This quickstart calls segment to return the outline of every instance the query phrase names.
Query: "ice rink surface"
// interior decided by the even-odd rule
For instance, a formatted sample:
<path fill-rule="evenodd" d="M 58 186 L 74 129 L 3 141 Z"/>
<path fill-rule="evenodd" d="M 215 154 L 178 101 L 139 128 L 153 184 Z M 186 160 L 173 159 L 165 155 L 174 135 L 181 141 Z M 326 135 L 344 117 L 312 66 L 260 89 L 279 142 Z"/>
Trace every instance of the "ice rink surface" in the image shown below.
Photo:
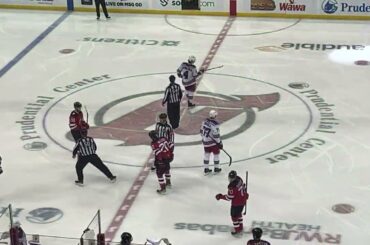
<path fill-rule="evenodd" d="M 228 17 L 139 15 L 113 14 L 111 20 L 96 21 L 94 13 L 73 13 L 0 10 L 0 131 L 4 173 L 0 177 L 0 202 L 2 208 L 11 203 L 26 233 L 78 238 L 97 210 L 101 210 L 103 227 L 116 242 L 123 231 L 131 231 L 135 243 L 142 244 L 147 237 L 157 238 L 166 237 L 175 245 L 203 244 L 222 245 L 245 244 L 251 237 L 248 231 L 255 226 L 263 227 L 265 239 L 275 245 L 304 244 L 366 244 L 370 239 L 370 167 L 368 161 L 370 142 L 369 92 L 370 88 L 370 22 L 289 19 L 237 18 L 232 22 L 224 40 L 215 42 Z M 145 166 L 151 150 L 146 132 L 154 127 L 158 113 L 165 110 L 159 105 L 169 77 L 190 54 L 196 56 L 198 68 L 207 58 L 212 60 L 208 67 L 223 65 L 222 69 L 213 70 L 205 74 L 199 83 L 195 100 L 199 106 L 190 110 L 183 108 L 180 126 L 176 133 L 175 159 L 172 165 L 173 188 L 161 197 L 155 191 L 158 186 L 156 175 L 148 172 Z M 90 165 L 85 168 L 85 187 L 75 186 L 75 160 L 70 156 L 74 144 L 68 137 L 68 118 L 76 100 L 87 106 L 89 112 L 90 134 L 96 139 L 99 155 L 118 178 L 113 185 Z M 212 108 L 218 110 L 224 147 L 233 157 L 233 165 L 227 167 L 228 157 L 221 152 L 222 174 L 203 177 L 203 149 L 199 142 L 199 124 Z M 215 200 L 215 194 L 227 192 L 227 173 L 235 169 L 242 178 L 249 171 L 248 191 L 250 195 L 247 214 L 244 218 L 245 234 L 240 238 L 233 238 L 229 232 L 232 223 L 229 215 L 230 203 Z M 51 239 L 43 244 L 59 244 L 61 240 Z M 220 47 L 212 52 L 213 43 Z M 77 244 L 74 240 L 62 244 Z"/>

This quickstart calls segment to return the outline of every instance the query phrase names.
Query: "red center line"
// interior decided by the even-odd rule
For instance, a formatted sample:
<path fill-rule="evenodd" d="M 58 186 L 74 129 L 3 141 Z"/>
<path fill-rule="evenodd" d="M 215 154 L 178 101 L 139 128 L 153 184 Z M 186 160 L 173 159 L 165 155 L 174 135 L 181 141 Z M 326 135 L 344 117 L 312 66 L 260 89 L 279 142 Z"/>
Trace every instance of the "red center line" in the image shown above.
<path fill-rule="evenodd" d="M 125 197 L 107 229 L 105 232 L 105 237 L 106 241 L 112 241 L 120 228 L 124 220 L 137 197 L 144 183 L 150 172 L 148 165 L 149 165 L 149 161 L 152 157 L 151 153 L 147 158 L 144 165 L 141 169 L 138 175 L 132 185 L 128 193 Z M 202 68 L 207 69 L 212 61 L 222 43 L 223 42 L 235 19 L 234 17 L 229 17 L 211 47 L 206 57 L 201 66 Z M 197 84 L 199 85 L 203 76 L 198 79 Z"/>

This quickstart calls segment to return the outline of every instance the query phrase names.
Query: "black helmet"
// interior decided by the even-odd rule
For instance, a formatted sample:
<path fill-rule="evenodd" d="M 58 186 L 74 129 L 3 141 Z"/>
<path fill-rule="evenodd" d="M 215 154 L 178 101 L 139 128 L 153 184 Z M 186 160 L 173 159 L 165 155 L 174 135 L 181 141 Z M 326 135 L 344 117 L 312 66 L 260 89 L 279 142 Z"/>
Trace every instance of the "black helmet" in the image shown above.
<path fill-rule="evenodd" d="M 83 105 L 79 102 L 75 102 L 74 104 L 74 108 L 81 108 L 82 106 Z"/>
<path fill-rule="evenodd" d="M 170 75 L 172 76 L 169 76 L 169 80 L 171 83 L 175 82 L 176 78 L 174 75 Z"/>
<path fill-rule="evenodd" d="M 160 119 L 167 119 L 167 114 L 165 113 L 161 113 L 159 116 Z"/>
<path fill-rule="evenodd" d="M 237 175 L 237 172 L 234 170 L 233 170 L 229 172 L 228 177 L 230 182 L 236 179 Z"/>
<path fill-rule="evenodd" d="M 81 129 L 80 128 L 80 133 L 82 137 L 86 137 L 88 133 L 88 130 L 85 128 Z"/>
<path fill-rule="evenodd" d="M 133 239 L 131 234 L 128 232 L 123 232 L 121 235 L 121 243 L 119 244 L 124 245 L 130 245 Z"/>
<path fill-rule="evenodd" d="M 260 239 L 262 235 L 263 232 L 261 228 L 255 227 L 257 228 L 253 228 L 252 230 L 253 238 L 256 239 Z"/>
<path fill-rule="evenodd" d="M 154 130 L 153 130 L 149 132 L 149 137 L 154 141 L 158 139 L 158 135 L 156 131 Z"/>

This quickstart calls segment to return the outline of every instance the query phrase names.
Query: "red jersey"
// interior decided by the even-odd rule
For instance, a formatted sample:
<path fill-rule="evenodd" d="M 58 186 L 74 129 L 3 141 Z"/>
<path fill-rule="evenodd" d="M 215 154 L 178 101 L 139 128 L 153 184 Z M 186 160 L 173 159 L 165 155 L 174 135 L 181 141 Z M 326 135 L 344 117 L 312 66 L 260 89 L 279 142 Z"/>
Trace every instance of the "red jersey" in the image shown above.
<path fill-rule="evenodd" d="M 270 245 L 270 243 L 266 241 L 262 240 L 249 240 L 247 243 L 247 245 Z"/>
<path fill-rule="evenodd" d="M 232 203 L 230 204 L 233 206 L 244 206 L 246 203 L 247 198 L 248 200 L 248 195 L 246 192 L 246 187 L 242 180 L 238 175 L 235 180 L 231 182 L 228 186 L 228 194 L 224 195 L 223 194 L 223 199 L 227 200 L 231 200 Z"/>
<path fill-rule="evenodd" d="M 170 144 L 166 138 L 164 137 L 162 137 L 157 140 L 152 142 L 151 145 L 152 149 L 154 152 L 155 156 L 155 160 L 160 162 L 164 160 L 169 160 L 173 159 L 173 154 L 171 150 Z"/>
<path fill-rule="evenodd" d="M 69 126 L 71 130 L 75 130 L 88 129 L 89 127 L 89 125 L 85 122 L 83 118 L 83 114 L 81 111 L 77 112 L 76 110 L 73 110 L 70 115 L 69 120 Z"/>

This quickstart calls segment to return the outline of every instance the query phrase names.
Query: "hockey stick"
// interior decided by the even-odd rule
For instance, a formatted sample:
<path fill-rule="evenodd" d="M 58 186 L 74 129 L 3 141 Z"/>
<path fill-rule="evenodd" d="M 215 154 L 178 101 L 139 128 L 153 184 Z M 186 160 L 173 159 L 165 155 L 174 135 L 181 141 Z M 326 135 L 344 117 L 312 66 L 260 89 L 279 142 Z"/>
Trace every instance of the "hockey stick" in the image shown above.
<path fill-rule="evenodd" d="M 206 69 L 205 71 L 208 71 L 221 68 L 223 67 L 223 65 L 219 65 L 221 66 L 218 66 Z"/>
<path fill-rule="evenodd" d="M 232 162 L 232 158 L 230 154 L 222 148 L 221 150 L 229 157 L 229 165 L 227 166 L 231 166 Z M 220 144 L 218 143 L 217 142 L 213 137 L 209 136 L 216 144 Z"/>
<path fill-rule="evenodd" d="M 227 166 L 231 166 L 232 162 L 232 158 L 230 154 L 223 149 L 221 149 L 229 158 L 229 165 Z"/>
<path fill-rule="evenodd" d="M 84 106 L 84 107 L 86 114 L 86 119 L 87 119 L 86 121 L 88 124 L 89 114 L 86 106 Z"/>
<path fill-rule="evenodd" d="M 245 181 L 246 188 L 245 189 L 247 194 L 248 180 L 248 171 L 246 171 L 246 181 L 245 179 L 246 183 Z M 246 202 L 244 211 L 243 215 L 246 215 L 247 209 L 247 202 Z"/>

